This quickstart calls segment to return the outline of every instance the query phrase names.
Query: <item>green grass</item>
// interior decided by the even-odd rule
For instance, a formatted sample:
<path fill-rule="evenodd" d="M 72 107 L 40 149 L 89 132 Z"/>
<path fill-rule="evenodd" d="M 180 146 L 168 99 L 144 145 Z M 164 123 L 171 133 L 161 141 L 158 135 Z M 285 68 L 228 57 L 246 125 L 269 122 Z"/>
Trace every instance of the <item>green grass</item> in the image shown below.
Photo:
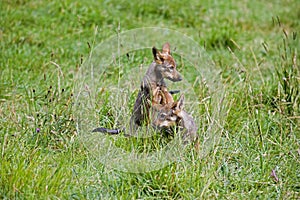
<path fill-rule="evenodd" d="M 297 0 L 264 2 L 256 1 L 107 1 L 13 1 L 5 0 L 0 3 L 0 164 L 0 199 L 7 199 L 163 199 L 300 199 L 300 193 L 300 56 L 299 35 L 300 25 L 300 4 Z M 105 167 L 91 156 L 80 140 L 76 131 L 75 117 L 72 108 L 74 102 L 73 89 L 76 75 L 82 62 L 86 60 L 93 47 L 118 32 L 118 25 L 121 31 L 142 27 L 164 27 L 179 31 L 190 36 L 206 50 L 221 71 L 220 78 L 227 91 L 227 99 L 229 103 L 220 142 L 206 157 L 199 159 L 196 150 L 192 149 L 185 154 L 186 162 L 174 163 L 156 171 L 138 174 L 122 172 Z M 130 59 L 121 58 L 124 69 L 121 73 L 112 66 L 103 83 L 103 92 L 97 96 L 99 125 L 115 127 L 123 122 L 119 116 L 124 110 L 119 111 L 120 102 L 110 101 L 110 86 L 118 81 L 118 74 L 126 74 L 131 66 L 137 66 L 142 63 L 146 66 L 151 62 L 151 52 L 141 51 L 131 55 Z M 204 139 L 202 132 L 208 124 L 206 106 L 210 109 L 209 102 L 203 102 L 198 107 L 186 106 L 200 126 L 200 140 Z M 193 89 L 199 101 L 207 96 L 207 91 L 194 75 L 179 66 L 180 70 L 192 85 L 196 81 Z M 132 107 L 137 88 L 134 88 L 128 96 L 128 110 Z M 133 142 L 121 137 L 116 140 L 121 147 Z M 277 178 L 271 175 L 273 169 Z M 133 145 L 144 146 L 138 142 Z"/>

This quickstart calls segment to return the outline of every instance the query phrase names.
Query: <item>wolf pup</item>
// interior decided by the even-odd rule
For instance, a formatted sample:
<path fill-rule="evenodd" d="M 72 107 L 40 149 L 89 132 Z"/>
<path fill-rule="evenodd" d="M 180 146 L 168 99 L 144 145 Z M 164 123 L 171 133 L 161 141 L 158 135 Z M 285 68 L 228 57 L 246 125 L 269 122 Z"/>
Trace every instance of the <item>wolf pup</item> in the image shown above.
<path fill-rule="evenodd" d="M 166 113 L 172 112 L 169 114 L 173 114 L 173 111 L 170 109 L 175 105 L 172 95 L 171 97 L 172 90 L 170 94 L 167 90 L 166 87 L 156 87 L 152 92 L 152 101 L 148 100 L 147 100 L 150 106 L 151 105 L 150 109 L 148 111 L 149 116 L 149 120 L 151 124 L 154 128 L 159 130 L 161 126 L 162 127 L 166 128 L 167 132 L 170 132 L 167 129 L 171 128 L 176 125 L 177 120 L 179 116 L 174 116 L 176 117 L 171 119 L 167 118 L 166 119 L 159 121 L 159 120 L 158 116 L 163 115 L 167 115 Z M 93 132 L 100 132 L 112 135 L 121 134 L 119 133 L 124 132 L 124 136 L 133 136 L 129 134 L 125 134 L 125 128 L 119 129 L 108 129 L 103 127 L 99 127 L 95 129 L 94 128 Z"/>
<path fill-rule="evenodd" d="M 150 109 L 152 108 L 152 105 L 159 105 L 163 106 L 170 103 L 174 102 L 172 95 L 179 92 L 178 90 L 172 91 L 168 91 L 164 78 L 168 79 L 174 82 L 181 81 L 182 79 L 180 73 L 176 69 L 176 63 L 174 59 L 171 55 L 169 43 L 164 43 L 163 47 L 161 52 L 153 46 L 152 51 L 154 60 L 149 67 L 145 75 L 142 80 L 140 88 L 134 107 L 130 121 L 130 130 L 132 134 L 136 130 L 138 126 L 151 123 Z M 93 130 L 93 132 L 101 132 L 111 134 L 119 134 L 120 132 L 124 132 L 125 129 L 108 129 L 100 127 Z"/>
<path fill-rule="evenodd" d="M 169 130 L 174 127 L 179 127 L 183 134 L 182 136 L 183 138 L 184 143 L 192 142 L 196 140 L 198 137 L 197 133 L 198 129 L 194 120 L 191 115 L 190 115 L 185 111 L 183 110 L 184 104 L 184 95 L 181 95 L 178 101 L 164 105 L 164 106 L 157 104 L 152 106 L 151 113 L 152 126 L 155 128 L 160 129 Z M 171 131 L 166 131 L 169 132 Z"/>
<path fill-rule="evenodd" d="M 157 89 L 158 86 L 163 94 L 161 95 L 164 96 L 165 101 L 161 102 L 163 105 L 173 101 L 173 98 L 170 92 L 168 92 L 166 84 L 164 80 L 165 78 L 171 81 L 175 82 L 183 80 L 180 74 L 176 69 L 176 63 L 170 52 L 170 47 L 169 43 L 164 43 L 163 47 L 161 52 L 153 46 L 152 51 L 154 58 L 154 60 L 149 67 L 145 75 L 142 80 L 140 90 L 137 97 L 132 114 L 130 121 L 130 127 L 131 131 L 136 130 L 137 126 L 141 126 L 144 124 L 149 124 L 149 110 L 152 106 L 151 104 L 153 96 L 153 91 L 154 93 Z"/>

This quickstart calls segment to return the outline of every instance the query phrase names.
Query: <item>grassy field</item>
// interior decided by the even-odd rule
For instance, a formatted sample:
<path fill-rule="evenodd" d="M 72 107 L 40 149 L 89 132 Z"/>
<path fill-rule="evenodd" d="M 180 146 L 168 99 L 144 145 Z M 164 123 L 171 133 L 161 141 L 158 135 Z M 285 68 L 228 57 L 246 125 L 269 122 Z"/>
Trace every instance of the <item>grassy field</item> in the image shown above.
<path fill-rule="evenodd" d="M 272 1 L 164 1 L 71 1 L 3 0 L 0 4 L 0 171 L 0 199 L 246 199 L 300 199 L 300 41 L 299 37 L 300 23 L 300 4 L 298 0 Z M 94 160 L 81 141 L 76 129 L 75 117 L 73 111 L 75 78 L 82 63 L 87 59 L 95 46 L 110 37 L 116 35 L 120 32 L 141 27 L 163 27 L 178 31 L 191 37 L 207 52 L 221 72 L 219 76 L 226 91 L 226 98 L 229 103 L 224 118 L 224 125 L 219 143 L 204 157 L 197 156 L 197 150 L 193 149 L 185 154 L 186 162 L 176 162 L 161 169 L 145 173 L 127 173 L 109 168 Z M 123 120 L 115 120 L 120 102 L 113 102 L 110 98 L 110 86 L 119 80 L 115 78 L 122 73 L 112 65 L 103 82 L 103 92 L 98 95 L 98 125 L 115 126 Z M 200 140 L 204 139 L 202 132 L 207 124 L 205 106 L 212 110 L 208 101 L 195 107 L 187 107 L 199 125 Z M 150 51 L 140 51 L 128 59 L 120 59 L 125 71 L 133 65 L 137 66 L 142 63 L 146 66 L 152 61 Z M 199 101 L 207 96 L 207 90 L 198 82 L 192 89 Z M 181 67 L 179 61 L 179 69 L 192 84 L 198 79 L 193 74 Z M 131 101 L 125 102 L 130 111 L 137 91 L 133 89 Z M 130 142 L 121 137 L 117 141 L 121 146 Z"/>

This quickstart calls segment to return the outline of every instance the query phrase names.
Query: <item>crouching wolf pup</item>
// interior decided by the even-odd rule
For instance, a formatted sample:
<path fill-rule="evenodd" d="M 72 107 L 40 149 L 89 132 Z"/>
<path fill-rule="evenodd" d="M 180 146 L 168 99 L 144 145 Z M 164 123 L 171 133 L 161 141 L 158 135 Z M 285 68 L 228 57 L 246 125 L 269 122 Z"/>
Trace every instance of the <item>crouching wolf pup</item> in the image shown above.
<path fill-rule="evenodd" d="M 153 104 L 149 111 L 151 125 L 154 129 L 166 132 L 170 134 L 174 134 L 175 127 L 176 129 L 177 127 L 182 135 L 183 142 L 186 144 L 190 142 L 194 142 L 198 137 L 197 132 L 198 128 L 192 116 L 187 113 L 184 109 L 184 95 L 181 95 L 178 101 L 169 103 L 164 105 L 158 104 Z M 120 133 L 126 130 L 122 129 L 108 129 L 99 127 L 93 130 L 93 132 L 103 132 L 111 135 Z M 125 136 L 131 136 L 126 134 L 125 134 Z"/>
<path fill-rule="evenodd" d="M 198 129 L 194 120 L 191 115 L 190 115 L 183 109 L 184 107 L 184 95 L 181 95 L 178 101 L 164 105 L 163 106 L 158 104 L 152 106 L 151 113 L 152 126 L 157 129 L 166 130 L 167 130 L 168 133 L 172 132 L 172 128 L 177 127 L 178 127 L 182 136 L 184 143 L 192 142 L 196 140 L 198 137 L 197 133 Z"/>

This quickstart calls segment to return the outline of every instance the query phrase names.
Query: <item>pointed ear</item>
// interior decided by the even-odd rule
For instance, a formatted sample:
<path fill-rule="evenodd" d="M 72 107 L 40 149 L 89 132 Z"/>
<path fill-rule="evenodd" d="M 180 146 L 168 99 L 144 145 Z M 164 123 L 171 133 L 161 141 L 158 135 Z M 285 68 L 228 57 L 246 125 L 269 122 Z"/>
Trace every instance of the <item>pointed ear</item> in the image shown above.
<path fill-rule="evenodd" d="M 155 62 L 160 63 L 164 62 L 163 61 L 160 51 L 155 47 L 153 47 L 152 50 L 153 55 Z"/>
<path fill-rule="evenodd" d="M 154 45 L 152 48 L 152 52 L 155 59 L 156 59 L 157 54 L 158 50 Z"/>
<path fill-rule="evenodd" d="M 182 94 L 179 99 L 179 100 L 174 103 L 172 107 L 172 109 L 176 112 L 181 112 L 179 111 L 183 110 L 184 104 L 184 95 Z"/>
<path fill-rule="evenodd" d="M 184 95 L 182 94 L 179 99 L 177 105 L 177 106 L 181 111 L 183 109 L 184 105 Z"/>
<path fill-rule="evenodd" d="M 168 42 L 164 44 L 162 50 L 163 53 L 166 53 L 170 55 L 170 44 Z"/>

